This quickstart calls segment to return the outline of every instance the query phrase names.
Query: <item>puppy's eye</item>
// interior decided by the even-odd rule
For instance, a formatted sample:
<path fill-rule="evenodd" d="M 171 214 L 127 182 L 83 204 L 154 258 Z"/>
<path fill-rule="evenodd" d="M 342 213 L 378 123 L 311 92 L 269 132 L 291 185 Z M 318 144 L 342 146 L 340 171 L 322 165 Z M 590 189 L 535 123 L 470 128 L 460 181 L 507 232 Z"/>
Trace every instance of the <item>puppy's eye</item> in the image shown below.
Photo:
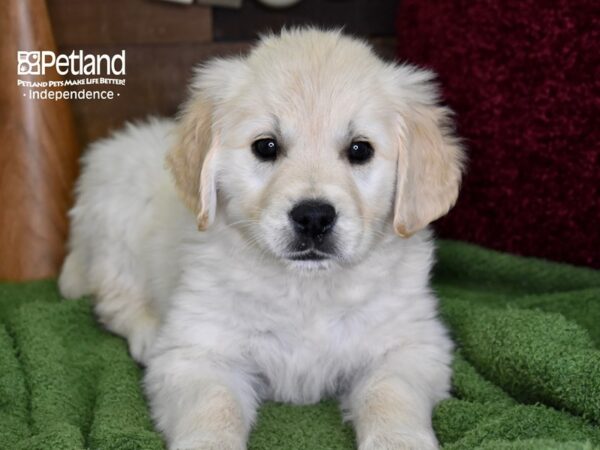
<path fill-rule="evenodd" d="M 255 141 L 252 145 L 252 150 L 255 156 L 262 161 L 273 161 L 277 158 L 279 150 L 278 144 L 276 140 L 272 138 L 263 138 Z"/>
<path fill-rule="evenodd" d="M 356 141 L 351 143 L 350 147 L 348 149 L 347 153 L 350 163 L 355 164 L 363 164 L 369 161 L 372 157 L 374 152 L 373 148 L 369 142 L 363 141 Z"/>

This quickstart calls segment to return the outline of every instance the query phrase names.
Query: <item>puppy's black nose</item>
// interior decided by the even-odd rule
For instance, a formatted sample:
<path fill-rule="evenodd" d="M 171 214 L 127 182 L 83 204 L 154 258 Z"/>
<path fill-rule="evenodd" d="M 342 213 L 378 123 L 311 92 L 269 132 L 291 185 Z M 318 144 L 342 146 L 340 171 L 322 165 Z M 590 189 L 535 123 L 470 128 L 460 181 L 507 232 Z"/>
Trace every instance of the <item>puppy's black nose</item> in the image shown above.
<path fill-rule="evenodd" d="M 322 236 L 331 231 L 336 220 L 337 215 L 335 209 L 331 204 L 318 200 L 306 200 L 299 203 L 291 210 L 289 214 L 295 230 L 299 234 L 309 237 L 314 238 Z"/>

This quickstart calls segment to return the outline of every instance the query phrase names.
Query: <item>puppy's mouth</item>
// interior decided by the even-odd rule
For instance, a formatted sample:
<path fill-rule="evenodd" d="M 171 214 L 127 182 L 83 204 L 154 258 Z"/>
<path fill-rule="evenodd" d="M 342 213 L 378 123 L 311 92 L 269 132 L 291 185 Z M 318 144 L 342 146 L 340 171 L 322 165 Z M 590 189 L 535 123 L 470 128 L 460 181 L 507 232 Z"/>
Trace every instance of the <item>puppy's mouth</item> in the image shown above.
<path fill-rule="evenodd" d="M 333 255 L 314 249 L 310 249 L 304 251 L 291 253 L 287 255 L 287 259 L 294 261 L 321 261 L 325 260 L 330 259 Z"/>

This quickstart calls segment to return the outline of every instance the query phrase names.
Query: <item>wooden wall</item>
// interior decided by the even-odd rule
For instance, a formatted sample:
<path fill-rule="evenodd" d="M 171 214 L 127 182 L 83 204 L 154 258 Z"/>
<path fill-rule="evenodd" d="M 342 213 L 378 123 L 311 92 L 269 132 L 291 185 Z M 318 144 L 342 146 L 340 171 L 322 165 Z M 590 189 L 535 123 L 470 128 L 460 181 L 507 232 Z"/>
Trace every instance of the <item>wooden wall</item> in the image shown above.
<path fill-rule="evenodd" d="M 396 0 L 304 0 L 294 7 L 284 10 L 271 10 L 263 7 L 253 0 L 245 0 L 241 10 L 181 5 L 154 0 L 47 0 L 50 17 L 59 50 L 65 52 L 81 49 L 85 51 L 111 54 L 126 50 L 127 69 L 126 86 L 113 89 L 121 95 L 112 100 L 82 100 L 72 101 L 78 133 L 84 145 L 129 121 L 150 115 L 173 115 L 186 95 L 186 87 L 194 65 L 210 57 L 234 54 L 246 51 L 259 32 L 278 29 L 285 25 L 314 24 L 332 27 L 344 26 L 347 31 L 371 38 L 380 53 L 391 57 L 394 51 L 393 22 Z"/>

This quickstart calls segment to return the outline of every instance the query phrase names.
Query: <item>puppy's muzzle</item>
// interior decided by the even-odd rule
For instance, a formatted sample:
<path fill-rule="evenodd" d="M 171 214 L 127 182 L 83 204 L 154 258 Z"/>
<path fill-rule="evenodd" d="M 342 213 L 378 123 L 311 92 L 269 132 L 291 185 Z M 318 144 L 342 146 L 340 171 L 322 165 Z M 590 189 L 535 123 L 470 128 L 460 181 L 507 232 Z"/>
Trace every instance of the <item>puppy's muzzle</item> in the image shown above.
<path fill-rule="evenodd" d="M 337 217 L 336 209 L 330 204 L 321 200 L 304 200 L 295 205 L 289 214 L 290 220 L 295 233 L 295 239 L 291 246 L 293 252 L 292 259 L 301 260 L 315 260 L 328 258 L 334 249 L 331 236 Z"/>

